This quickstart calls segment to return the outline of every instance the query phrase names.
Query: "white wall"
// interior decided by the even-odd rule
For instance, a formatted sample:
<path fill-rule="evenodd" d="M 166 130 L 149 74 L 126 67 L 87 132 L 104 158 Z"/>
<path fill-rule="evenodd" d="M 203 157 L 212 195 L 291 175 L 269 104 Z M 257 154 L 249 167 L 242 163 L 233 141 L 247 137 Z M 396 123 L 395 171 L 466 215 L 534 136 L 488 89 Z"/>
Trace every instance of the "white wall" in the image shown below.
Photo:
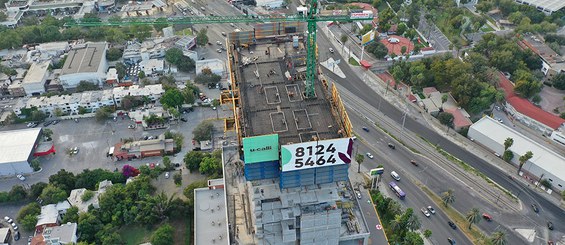
<path fill-rule="evenodd" d="M 22 161 L 24 162 L 4 163 L 0 164 L 0 176 L 14 176 L 18 174 L 23 174 L 32 173 L 34 169 L 32 169 L 27 161 Z"/>
<path fill-rule="evenodd" d="M 99 73 L 94 72 L 90 73 L 81 73 L 69 74 L 60 76 L 60 80 L 62 85 L 64 89 L 69 89 L 76 88 L 80 82 L 81 81 L 86 81 L 100 85 L 105 81 L 105 79 L 106 75 L 103 73 Z"/>

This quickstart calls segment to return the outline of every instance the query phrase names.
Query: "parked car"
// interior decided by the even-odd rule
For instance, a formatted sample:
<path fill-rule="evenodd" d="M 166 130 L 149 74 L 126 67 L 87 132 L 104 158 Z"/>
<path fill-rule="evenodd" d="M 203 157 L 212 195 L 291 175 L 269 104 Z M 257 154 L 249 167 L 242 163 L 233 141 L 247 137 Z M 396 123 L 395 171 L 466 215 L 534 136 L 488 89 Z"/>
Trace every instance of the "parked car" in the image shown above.
<path fill-rule="evenodd" d="M 165 178 L 168 179 L 170 176 L 170 172 L 166 172 L 165 174 Z"/>
<path fill-rule="evenodd" d="M 222 53 L 222 50 L 220 49 L 215 50 L 219 53 Z"/>
<path fill-rule="evenodd" d="M 549 230 L 553 230 L 554 228 L 553 223 L 550 221 L 548 221 L 547 224 L 547 226 Z"/>
<path fill-rule="evenodd" d="M 535 204 L 533 204 L 531 205 L 533 210 L 534 210 L 534 212 L 538 213 L 539 211 L 539 209 L 537 205 Z"/>
<path fill-rule="evenodd" d="M 226 36 L 226 33 L 225 32 L 221 32 L 222 37 L 223 36 Z"/>
<path fill-rule="evenodd" d="M 75 155 L 79 153 L 79 148 L 77 147 L 73 147 L 75 148 L 71 148 L 71 154 Z"/>
<path fill-rule="evenodd" d="M 415 166 L 418 166 L 418 164 L 415 160 L 411 160 L 410 163 Z"/>
<path fill-rule="evenodd" d="M 333 48 L 329 48 L 329 51 L 330 53 L 334 53 L 334 49 Z"/>
<path fill-rule="evenodd" d="M 216 41 L 217 46 L 218 45 L 222 45 L 222 42 L 218 41 Z"/>
<path fill-rule="evenodd" d="M 448 242 L 452 245 L 455 245 L 456 243 L 454 239 L 450 238 L 448 238 Z"/>
<path fill-rule="evenodd" d="M 362 127 L 363 130 L 367 132 L 369 132 L 369 129 L 366 127 Z"/>
<path fill-rule="evenodd" d="M 435 209 L 431 206 L 428 206 L 427 208 L 431 214 L 435 214 L 436 213 Z"/>
<path fill-rule="evenodd" d="M 59 123 L 59 120 L 54 120 L 52 124 L 55 125 Z"/>
<path fill-rule="evenodd" d="M 77 124 L 79 122 L 78 118 L 75 118 L 74 120 Z"/>
<path fill-rule="evenodd" d="M 13 225 L 13 230 L 18 231 L 19 227 L 17 225 L 16 226 L 14 222 Z"/>
<path fill-rule="evenodd" d="M 7 216 L 5 216 L 4 219 L 7 223 L 8 221 L 9 220 L 11 219 Z"/>
<path fill-rule="evenodd" d="M 421 211 L 426 217 L 430 217 L 431 216 L 427 209 L 423 207 L 422 209 L 421 207 Z"/>
<path fill-rule="evenodd" d="M 46 127 L 52 124 L 54 122 L 52 121 L 46 121 L 48 122 L 44 122 L 43 125 L 45 127 Z"/>
<path fill-rule="evenodd" d="M 14 236 L 14 240 L 17 241 L 19 240 L 21 236 L 20 237 L 20 232 L 18 231 L 17 230 Z"/>
<path fill-rule="evenodd" d="M 180 118 L 181 121 L 186 122 L 187 122 L 187 119 L 183 118 Z"/>
<path fill-rule="evenodd" d="M 361 191 L 355 191 L 357 198 L 360 199 L 362 198 L 362 196 L 360 192 Z"/>
<path fill-rule="evenodd" d="M 132 125 L 128 125 L 128 129 L 135 129 L 135 125 L 133 123 Z"/>
<path fill-rule="evenodd" d="M 19 174 L 18 173 L 17 177 L 19 180 L 23 181 L 27 180 L 26 179 L 23 175 Z"/>
<path fill-rule="evenodd" d="M 368 158 L 373 159 L 374 157 L 371 153 L 367 152 L 366 155 Z"/>
<path fill-rule="evenodd" d="M 448 224 L 452 229 L 456 230 L 457 228 L 457 227 L 454 222 L 450 221 L 448 221 Z"/>
<path fill-rule="evenodd" d="M 388 143 L 388 147 L 392 149 L 395 149 L 395 145 L 391 143 Z"/>

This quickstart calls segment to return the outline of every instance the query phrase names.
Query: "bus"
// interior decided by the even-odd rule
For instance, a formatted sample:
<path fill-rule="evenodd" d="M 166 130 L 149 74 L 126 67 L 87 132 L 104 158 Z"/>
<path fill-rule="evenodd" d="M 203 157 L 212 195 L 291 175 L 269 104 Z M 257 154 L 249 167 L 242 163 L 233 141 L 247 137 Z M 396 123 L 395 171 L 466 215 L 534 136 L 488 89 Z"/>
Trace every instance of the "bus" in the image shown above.
<path fill-rule="evenodd" d="M 404 199 L 406 195 L 401 189 L 401 188 L 397 186 L 397 185 L 394 181 L 389 183 L 389 186 L 393 191 L 400 199 Z"/>

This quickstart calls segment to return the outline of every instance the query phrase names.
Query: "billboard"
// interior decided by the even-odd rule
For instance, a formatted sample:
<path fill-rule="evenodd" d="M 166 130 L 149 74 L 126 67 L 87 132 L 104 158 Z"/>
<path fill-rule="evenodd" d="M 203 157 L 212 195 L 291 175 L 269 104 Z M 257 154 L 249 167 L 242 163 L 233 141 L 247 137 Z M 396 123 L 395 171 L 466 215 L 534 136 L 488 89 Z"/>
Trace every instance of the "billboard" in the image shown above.
<path fill-rule="evenodd" d="M 363 11 L 361 12 L 354 12 L 350 14 L 350 18 L 353 19 L 369 19 L 373 17 L 373 12 L 371 11 Z"/>
<path fill-rule="evenodd" d="M 282 164 L 281 162 L 283 172 L 297 170 L 309 169 L 324 166 L 328 166 L 345 164 L 349 164 L 351 161 L 353 142 L 352 138 L 338 138 L 340 139 L 335 139 L 294 144 L 284 145 L 281 148 Z"/>
<path fill-rule="evenodd" d="M 373 42 L 375 38 L 375 31 L 373 30 L 367 33 L 362 36 L 362 42 L 361 42 L 363 46 L 365 46 Z"/>
<path fill-rule="evenodd" d="M 384 173 L 384 168 L 374 168 L 376 169 L 371 169 L 370 172 L 370 176 L 374 176 L 379 175 Z"/>
<path fill-rule="evenodd" d="M 279 140 L 278 142 L 279 137 L 278 134 L 270 134 L 272 135 L 267 135 L 243 138 L 243 144 L 244 160 L 245 164 L 249 164 L 253 163 L 273 161 L 279 160 Z"/>

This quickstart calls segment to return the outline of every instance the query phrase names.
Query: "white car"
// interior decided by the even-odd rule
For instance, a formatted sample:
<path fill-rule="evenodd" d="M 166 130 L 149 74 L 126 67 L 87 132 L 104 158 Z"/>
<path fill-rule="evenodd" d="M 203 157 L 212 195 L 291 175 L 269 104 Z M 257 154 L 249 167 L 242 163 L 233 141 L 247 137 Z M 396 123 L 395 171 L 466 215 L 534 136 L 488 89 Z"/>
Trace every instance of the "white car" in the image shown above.
<path fill-rule="evenodd" d="M 18 173 L 17 177 L 19 180 L 23 181 L 27 180 L 26 179 L 23 175 L 19 174 Z"/>
<path fill-rule="evenodd" d="M 78 154 L 79 150 L 79 148 L 77 147 L 75 147 L 71 149 L 71 154 L 75 154 L 74 155 Z"/>
<path fill-rule="evenodd" d="M 220 49 L 215 50 L 219 53 L 222 53 L 222 50 Z"/>
<path fill-rule="evenodd" d="M 222 42 L 218 41 L 216 41 L 217 46 L 218 45 L 222 45 Z"/>
<path fill-rule="evenodd" d="M 334 49 L 333 48 L 329 48 L 329 51 L 330 53 L 334 53 Z"/>
<path fill-rule="evenodd" d="M 165 173 L 165 177 L 167 180 L 170 176 L 170 173 L 168 172 Z"/>
<path fill-rule="evenodd" d="M 356 195 L 358 199 L 361 199 L 362 197 L 361 193 L 359 191 L 355 191 Z"/>
<path fill-rule="evenodd" d="M 421 211 L 426 217 L 430 217 L 430 214 L 427 209 L 423 207 L 422 209 L 421 207 Z"/>
<path fill-rule="evenodd" d="M 428 206 L 427 208 L 431 214 L 435 214 L 436 213 L 435 209 L 431 206 Z"/>
<path fill-rule="evenodd" d="M 8 221 L 9 220 L 11 219 L 7 216 L 5 216 L 4 219 L 7 223 Z"/>
<path fill-rule="evenodd" d="M 371 153 L 367 152 L 366 155 L 368 158 L 373 159 L 374 157 Z"/>
<path fill-rule="evenodd" d="M 397 181 L 400 181 L 400 177 L 399 174 L 394 171 L 391 172 L 391 177 Z"/>

